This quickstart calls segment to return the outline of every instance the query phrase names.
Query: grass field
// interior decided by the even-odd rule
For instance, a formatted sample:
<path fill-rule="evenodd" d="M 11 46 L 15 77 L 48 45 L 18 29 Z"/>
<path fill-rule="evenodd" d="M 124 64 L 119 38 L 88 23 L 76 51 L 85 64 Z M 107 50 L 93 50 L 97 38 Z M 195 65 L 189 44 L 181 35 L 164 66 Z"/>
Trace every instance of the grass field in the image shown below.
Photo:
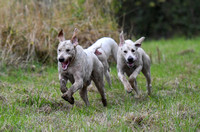
<path fill-rule="evenodd" d="M 146 84 L 145 79 L 142 73 L 138 76 L 138 87 L 142 94 L 139 99 L 135 99 L 133 94 L 127 94 L 117 76 L 116 66 L 112 65 L 111 69 L 112 77 L 112 86 L 110 89 L 107 84 L 105 88 L 107 96 L 108 104 L 106 108 L 102 105 L 99 94 L 95 88 L 89 90 L 89 96 L 90 106 L 86 107 L 80 98 L 78 92 L 74 95 L 76 101 L 74 107 L 61 98 L 61 93 L 59 87 L 58 74 L 56 64 L 53 66 L 44 66 L 36 64 L 28 68 L 15 68 L 15 65 L 10 66 L 6 66 L 0 69 L 0 130 L 7 131 L 92 131 L 150 131 L 200 131 L 200 44 L 200 38 L 196 38 L 188 40 L 183 38 L 175 38 L 177 39 L 153 41 L 145 41 L 142 46 L 152 59 L 152 66 L 151 70 L 152 76 L 152 96 L 147 96 Z"/>

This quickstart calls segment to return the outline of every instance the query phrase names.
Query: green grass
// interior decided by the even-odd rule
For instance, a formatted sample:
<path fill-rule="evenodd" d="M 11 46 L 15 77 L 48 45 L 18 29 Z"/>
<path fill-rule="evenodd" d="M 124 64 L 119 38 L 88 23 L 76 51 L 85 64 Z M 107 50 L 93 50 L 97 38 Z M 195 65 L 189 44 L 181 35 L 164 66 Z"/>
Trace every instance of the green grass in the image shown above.
<path fill-rule="evenodd" d="M 36 68 L 25 68 L 17 69 L 13 66 L 5 67 L 0 70 L 0 130 L 9 131 L 83 131 L 143 131 L 200 131 L 200 95 L 199 97 L 200 89 L 200 38 L 196 38 L 189 40 L 182 38 L 175 38 L 177 39 L 153 41 L 145 41 L 142 46 L 148 54 L 151 54 L 152 61 L 153 61 L 151 69 L 152 77 L 152 96 L 147 96 L 146 84 L 144 76 L 140 73 L 137 79 L 138 81 L 138 86 L 142 94 L 139 99 L 135 99 L 133 94 L 127 94 L 117 76 L 117 71 L 115 65 L 111 66 L 112 79 L 113 83 L 110 89 L 107 84 L 105 88 L 108 102 L 108 107 L 104 108 L 101 102 L 99 93 L 94 90 L 90 90 L 89 95 L 90 106 L 87 108 L 80 98 L 78 92 L 74 95 L 76 101 L 74 106 L 72 106 L 61 98 L 61 93 L 59 87 L 58 75 L 56 66 L 46 66 L 36 65 Z M 157 48 L 161 51 L 160 62 L 158 60 Z M 187 49 L 191 49 L 187 53 Z"/>

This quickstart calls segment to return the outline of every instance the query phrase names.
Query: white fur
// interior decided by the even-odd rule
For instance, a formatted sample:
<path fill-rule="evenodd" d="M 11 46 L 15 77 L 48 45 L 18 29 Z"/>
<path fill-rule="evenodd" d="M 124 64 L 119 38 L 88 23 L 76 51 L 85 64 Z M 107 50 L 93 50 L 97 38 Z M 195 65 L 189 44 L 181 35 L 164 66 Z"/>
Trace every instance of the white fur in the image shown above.
<path fill-rule="evenodd" d="M 118 46 L 116 42 L 111 38 L 107 37 L 103 37 L 103 38 L 98 39 L 94 44 L 87 48 L 92 52 L 95 52 L 96 49 L 98 49 L 98 51 L 102 53 L 101 55 L 97 55 L 98 58 L 102 63 L 104 67 L 104 74 L 109 85 L 110 86 L 111 86 L 111 82 L 109 70 L 108 60 L 111 55 L 114 59 L 116 63 L 117 61 L 117 56 Z M 99 50 L 97 47 L 99 47 L 100 46 Z"/>
<path fill-rule="evenodd" d="M 151 93 L 151 82 L 150 63 L 150 59 L 149 57 L 142 48 L 140 48 L 141 45 L 144 39 L 144 37 L 142 37 L 136 41 L 134 42 L 131 40 L 124 40 L 123 31 L 120 35 L 120 42 L 118 50 L 117 59 L 117 64 L 118 76 L 122 83 L 123 83 L 125 89 L 129 94 L 134 89 L 137 95 L 139 95 L 139 92 L 137 88 L 137 83 L 136 78 L 138 74 L 139 74 L 141 70 L 142 72 L 146 78 L 147 82 L 147 88 L 149 96 Z M 129 81 L 125 76 L 125 73 L 129 77 Z"/>

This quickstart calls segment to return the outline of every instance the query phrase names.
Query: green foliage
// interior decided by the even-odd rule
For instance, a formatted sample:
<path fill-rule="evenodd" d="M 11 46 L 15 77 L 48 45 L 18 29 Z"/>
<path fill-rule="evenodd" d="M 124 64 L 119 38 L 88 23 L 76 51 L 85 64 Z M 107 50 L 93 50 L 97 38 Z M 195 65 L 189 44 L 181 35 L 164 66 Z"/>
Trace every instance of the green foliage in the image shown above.
<path fill-rule="evenodd" d="M 191 37 L 193 35 L 198 35 L 200 32 L 200 7 L 199 0 L 169 0 L 171 1 L 165 0 L 153 0 L 149 1 L 145 0 L 113 0 L 113 8 L 115 13 L 118 18 L 120 25 L 123 26 L 124 30 L 130 32 L 131 34 L 138 35 L 142 35 L 154 37 L 158 38 L 165 37 L 170 37 L 174 35 L 183 35 Z"/>

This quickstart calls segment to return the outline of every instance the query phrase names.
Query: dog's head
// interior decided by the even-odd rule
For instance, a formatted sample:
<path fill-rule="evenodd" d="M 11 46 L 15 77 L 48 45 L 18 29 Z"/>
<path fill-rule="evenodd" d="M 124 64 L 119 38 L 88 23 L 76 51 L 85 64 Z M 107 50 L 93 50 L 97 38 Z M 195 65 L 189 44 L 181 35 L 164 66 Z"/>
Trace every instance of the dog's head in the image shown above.
<path fill-rule="evenodd" d="M 144 41 L 145 37 L 141 37 L 141 38 L 134 42 L 130 40 L 124 40 L 123 30 L 120 34 L 120 39 L 119 50 L 121 50 L 120 54 L 121 52 L 121 54 L 124 58 L 128 67 L 130 67 L 130 68 L 134 66 L 134 62 L 138 60 L 138 51 L 137 51 L 139 47 L 141 47 L 142 42 Z"/>
<path fill-rule="evenodd" d="M 62 65 L 62 69 L 65 70 L 66 70 L 71 62 L 74 58 L 76 54 L 76 47 L 78 44 L 78 40 L 76 36 L 77 34 L 77 29 L 75 28 L 73 35 L 71 39 L 72 40 L 65 40 L 64 34 L 62 29 L 61 31 L 60 31 L 58 35 L 59 44 L 57 50 L 57 57 L 58 63 L 59 61 Z"/>

